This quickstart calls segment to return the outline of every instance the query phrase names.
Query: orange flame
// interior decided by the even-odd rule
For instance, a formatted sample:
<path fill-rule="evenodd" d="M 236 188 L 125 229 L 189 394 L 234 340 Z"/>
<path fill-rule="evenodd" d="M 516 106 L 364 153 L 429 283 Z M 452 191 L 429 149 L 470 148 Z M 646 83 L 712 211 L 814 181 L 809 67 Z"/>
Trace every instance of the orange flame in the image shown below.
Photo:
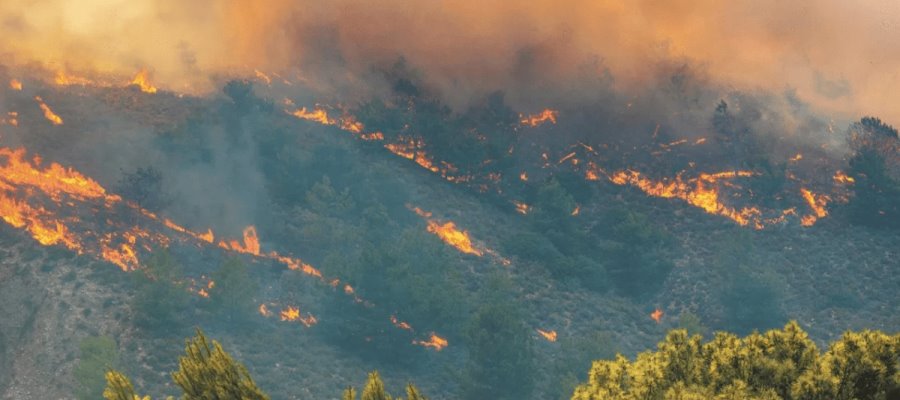
<path fill-rule="evenodd" d="M 557 331 L 553 330 L 546 331 L 539 328 L 535 330 L 545 339 L 550 342 L 556 342 L 557 340 Z"/>
<path fill-rule="evenodd" d="M 483 251 L 474 247 L 467 231 L 457 229 L 455 223 L 451 221 L 441 224 L 431 218 L 431 213 L 424 211 L 417 207 L 412 210 L 420 216 L 426 219 L 428 232 L 433 233 L 446 243 L 452 246 L 461 252 L 481 257 L 484 253 Z"/>
<path fill-rule="evenodd" d="M 258 237 L 254 226 L 247 226 L 243 232 L 243 245 L 236 240 L 232 240 L 227 243 L 223 241 L 219 242 L 219 246 L 226 249 L 242 253 L 260 256 L 260 247 Z"/>
<path fill-rule="evenodd" d="M 83 86 L 90 85 L 95 85 L 95 82 L 91 80 L 86 78 L 68 74 L 62 71 L 57 71 L 53 81 L 58 85 L 62 86 L 79 85 Z"/>
<path fill-rule="evenodd" d="M 746 171 L 729 171 L 709 174 L 703 172 L 697 179 L 683 180 L 679 174 L 674 180 L 654 181 L 633 170 L 617 171 L 609 177 L 610 181 L 618 185 L 632 185 L 649 195 L 664 198 L 679 198 L 694 206 L 702 209 L 708 213 L 726 217 L 744 227 L 754 221 L 753 227 L 762 228 L 759 216 L 761 212 L 755 207 L 744 207 L 739 210 L 727 206 L 720 202 L 717 184 L 719 180 L 753 176 L 754 172 Z"/>
<path fill-rule="evenodd" d="M 436 351 L 440 351 L 444 348 L 448 346 L 448 341 L 432 332 L 428 341 L 423 341 L 415 340 L 411 343 L 422 346 L 434 348 Z"/>
<path fill-rule="evenodd" d="M 51 108 L 46 104 L 40 96 L 35 96 L 35 99 L 38 103 L 44 114 L 45 118 L 49 121 L 54 125 L 63 125 L 63 119 L 59 115 L 55 114 Z"/>
<path fill-rule="evenodd" d="M 393 325 L 401 329 L 406 330 L 412 330 L 412 327 L 407 323 L 403 321 L 399 321 L 399 320 L 396 316 L 392 315 L 390 319 Z"/>
<path fill-rule="evenodd" d="M 527 204 L 517 201 L 512 201 L 515 206 L 517 212 L 523 215 L 527 215 L 529 212 L 531 208 L 531 206 Z"/>
<path fill-rule="evenodd" d="M 549 121 L 553 124 L 556 124 L 559 113 L 558 111 L 549 109 L 545 109 L 539 113 L 530 115 L 520 115 L 520 123 L 525 126 L 536 127 L 548 121 Z"/>
<path fill-rule="evenodd" d="M 522 171 L 519 176 L 519 177 L 521 181 L 528 181 L 528 175 L 526 171 Z"/>
<path fill-rule="evenodd" d="M 16 79 L 10 79 L 9 84 L 9 86 L 12 90 L 21 91 L 23 87 L 22 82 Z"/>
<path fill-rule="evenodd" d="M 851 184 L 855 183 L 855 179 L 854 178 L 847 175 L 842 171 L 838 170 L 833 177 L 833 179 L 836 183 L 845 184 Z"/>
<path fill-rule="evenodd" d="M 791 162 L 795 162 L 799 161 L 803 159 L 803 155 L 801 153 L 797 153 L 797 154 L 790 158 L 789 161 Z"/>
<path fill-rule="evenodd" d="M 830 199 L 827 195 L 817 195 L 804 187 L 800 189 L 802 196 L 814 213 L 810 215 L 804 215 L 801 219 L 801 225 L 806 226 L 811 226 L 815 224 L 818 219 L 828 216 L 828 213 L 826 208 L 827 204 Z"/>
<path fill-rule="evenodd" d="M 157 93 L 157 88 L 150 84 L 148 76 L 148 72 L 145 70 L 140 70 L 134 77 L 129 84 L 138 86 L 142 92 L 149 93 Z"/>
<path fill-rule="evenodd" d="M 650 314 L 650 318 L 652 319 L 658 324 L 660 323 L 664 313 L 661 309 L 657 308 Z"/>
<path fill-rule="evenodd" d="M 271 78 L 264 73 L 258 70 L 254 70 L 255 74 L 256 77 L 260 79 L 266 83 L 266 85 L 271 85 Z"/>
<path fill-rule="evenodd" d="M 271 311 L 269 311 L 267 306 L 264 304 L 260 304 L 258 308 L 259 313 L 263 316 L 265 317 L 269 317 L 273 315 Z"/>
<path fill-rule="evenodd" d="M 575 209 L 571 212 L 571 216 L 578 216 L 580 213 L 580 209 L 581 211 L 580 205 L 576 205 Z"/>
<path fill-rule="evenodd" d="M 301 315 L 299 308 L 294 306 L 288 306 L 281 310 L 279 314 L 281 321 L 290 322 L 299 322 L 308 327 L 312 326 L 318 322 L 316 318 L 313 315 L 309 314 L 305 317 Z"/>

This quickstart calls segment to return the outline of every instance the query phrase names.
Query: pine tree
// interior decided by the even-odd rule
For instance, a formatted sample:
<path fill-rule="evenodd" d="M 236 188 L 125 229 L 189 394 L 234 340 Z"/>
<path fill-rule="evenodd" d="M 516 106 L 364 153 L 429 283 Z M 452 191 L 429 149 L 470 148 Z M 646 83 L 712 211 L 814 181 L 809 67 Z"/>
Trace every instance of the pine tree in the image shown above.
<path fill-rule="evenodd" d="M 196 337 L 187 341 L 184 356 L 179 359 L 179 370 L 172 373 L 173 380 L 184 391 L 183 400 L 228 400 L 232 399 L 253 400 L 268 400 L 268 396 L 261 391 L 256 385 L 246 369 L 242 364 L 233 360 L 229 354 L 224 351 L 219 343 L 215 341 L 210 345 L 202 331 L 198 329 Z"/>

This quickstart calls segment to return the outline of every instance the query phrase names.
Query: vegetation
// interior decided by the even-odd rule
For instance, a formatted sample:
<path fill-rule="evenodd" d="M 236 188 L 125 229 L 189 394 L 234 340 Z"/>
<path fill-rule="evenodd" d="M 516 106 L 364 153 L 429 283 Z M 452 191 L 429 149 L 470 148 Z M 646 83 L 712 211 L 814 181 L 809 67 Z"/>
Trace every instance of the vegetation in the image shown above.
<path fill-rule="evenodd" d="M 643 352 L 633 362 L 618 354 L 614 360 L 596 361 L 590 371 L 588 382 L 578 387 L 572 400 L 619 399 L 767 399 L 825 399 L 842 400 L 859 399 L 888 400 L 900 395 L 900 334 L 890 335 L 876 331 L 848 332 L 822 354 L 796 322 L 789 322 L 783 329 L 751 334 L 743 338 L 719 331 L 710 342 L 703 343 L 700 335 L 689 336 L 684 329 L 671 331 L 655 352 Z"/>
<path fill-rule="evenodd" d="M 900 228 L 900 140 L 896 129 L 876 118 L 866 117 L 850 126 L 848 134 L 849 144 L 853 152 L 849 161 L 849 176 L 854 179 L 853 194 L 849 207 L 853 220 L 860 224 L 888 228 Z"/>
<path fill-rule="evenodd" d="M 269 400 L 268 396 L 257 386 L 244 365 L 232 358 L 216 340 L 209 342 L 203 332 L 198 329 L 195 337 L 187 340 L 184 355 L 179 358 L 179 370 L 172 373 L 173 382 L 182 390 L 182 400 Z M 122 373 L 106 367 L 106 377 L 107 385 L 102 396 L 107 400 L 150 400 L 149 396 L 139 396 L 129 378 Z M 401 397 L 394 398 L 385 390 L 383 382 L 377 372 L 372 372 L 369 376 L 362 392 L 361 400 L 405 400 Z M 412 383 L 406 385 L 406 400 L 427 400 Z M 351 387 L 344 391 L 342 400 L 356 400 L 356 390 Z M 102 374 L 103 369 L 98 368 L 94 371 Z"/>
<path fill-rule="evenodd" d="M 96 336 L 83 339 L 79 345 L 80 351 L 79 359 L 75 366 L 73 373 L 76 382 L 75 397 L 80 400 L 94 400 L 101 396 L 104 386 L 104 371 L 117 366 L 118 357 L 116 343 L 112 338 L 105 336 Z"/>
<path fill-rule="evenodd" d="M 248 273 L 246 264 L 240 258 L 232 257 L 225 261 L 212 276 L 214 285 L 209 291 L 209 296 L 215 310 L 225 315 L 230 323 L 251 315 L 253 311 L 253 304 L 252 300 L 258 291 L 258 286 Z"/>
<path fill-rule="evenodd" d="M 480 302 L 481 306 L 476 310 L 467 330 L 467 342 L 469 350 L 469 358 L 462 384 L 465 398 L 474 400 L 481 399 L 518 399 L 527 398 L 533 388 L 534 365 L 530 330 L 524 323 L 522 311 L 514 302 L 506 282 L 499 277 L 494 276 L 484 291 Z"/>
<path fill-rule="evenodd" d="M 135 311 L 135 317 L 138 325 L 153 330 L 168 330 L 178 327 L 183 318 L 183 312 L 189 300 L 189 294 L 184 286 L 181 268 L 169 252 L 163 249 L 157 249 L 147 261 L 144 270 L 133 275 L 136 292 L 132 299 L 132 306 Z"/>

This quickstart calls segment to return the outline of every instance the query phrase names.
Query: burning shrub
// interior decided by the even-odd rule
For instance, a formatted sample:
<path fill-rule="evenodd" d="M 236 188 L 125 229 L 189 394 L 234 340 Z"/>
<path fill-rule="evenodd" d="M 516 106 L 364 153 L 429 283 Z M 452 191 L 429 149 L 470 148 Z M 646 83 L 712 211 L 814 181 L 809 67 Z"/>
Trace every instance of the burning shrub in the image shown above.
<path fill-rule="evenodd" d="M 849 175 L 854 180 L 853 195 L 849 204 L 849 210 L 855 222 L 865 225 L 892 228 L 900 228 L 900 140 L 896 129 L 876 118 L 866 117 L 849 127 L 848 140 L 853 153 L 849 161 Z"/>

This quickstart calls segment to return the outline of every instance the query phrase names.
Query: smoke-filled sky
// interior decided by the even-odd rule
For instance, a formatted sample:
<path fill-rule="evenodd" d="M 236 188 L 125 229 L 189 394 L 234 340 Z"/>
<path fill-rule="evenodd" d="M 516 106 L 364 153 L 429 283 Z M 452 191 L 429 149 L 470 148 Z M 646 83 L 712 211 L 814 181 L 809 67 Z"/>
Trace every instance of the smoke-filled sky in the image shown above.
<path fill-rule="evenodd" d="M 839 117 L 853 118 L 862 114 L 875 114 L 897 125 L 900 119 L 900 54 L 900 2 L 885 0 L 788 2 L 772 0 L 646 0 L 612 1 L 592 0 L 472 1 L 342 0 L 326 1 L 275 0 L 262 2 L 247 0 L 197 1 L 163 0 L 6 0 L 0 3 L 0 54 L 7 64 L 40 64 L 56 69 L 129 75 L 142 68 L 149 69 L 157 86 L 182 91 L 211 90 L 213 78 L 259 70 L 303 76 L 313 86 L 336 92 L 354 92 L 367 85 L 366 75 L 375 66 L 389 65 L 402 55 L 452 104 L 461 104 L 490 90 L 507 90 L 513 102 L 528 103 L 527 99 L 551 101 L 572 96 L 580 81 L 611 73 L 616 88 L 624 92 L 658 80 L 660 67 L 686 64 L 715 84 L 738 89 L 762 89 L 778 93 L 793 89 L 799 98 Z"/>

